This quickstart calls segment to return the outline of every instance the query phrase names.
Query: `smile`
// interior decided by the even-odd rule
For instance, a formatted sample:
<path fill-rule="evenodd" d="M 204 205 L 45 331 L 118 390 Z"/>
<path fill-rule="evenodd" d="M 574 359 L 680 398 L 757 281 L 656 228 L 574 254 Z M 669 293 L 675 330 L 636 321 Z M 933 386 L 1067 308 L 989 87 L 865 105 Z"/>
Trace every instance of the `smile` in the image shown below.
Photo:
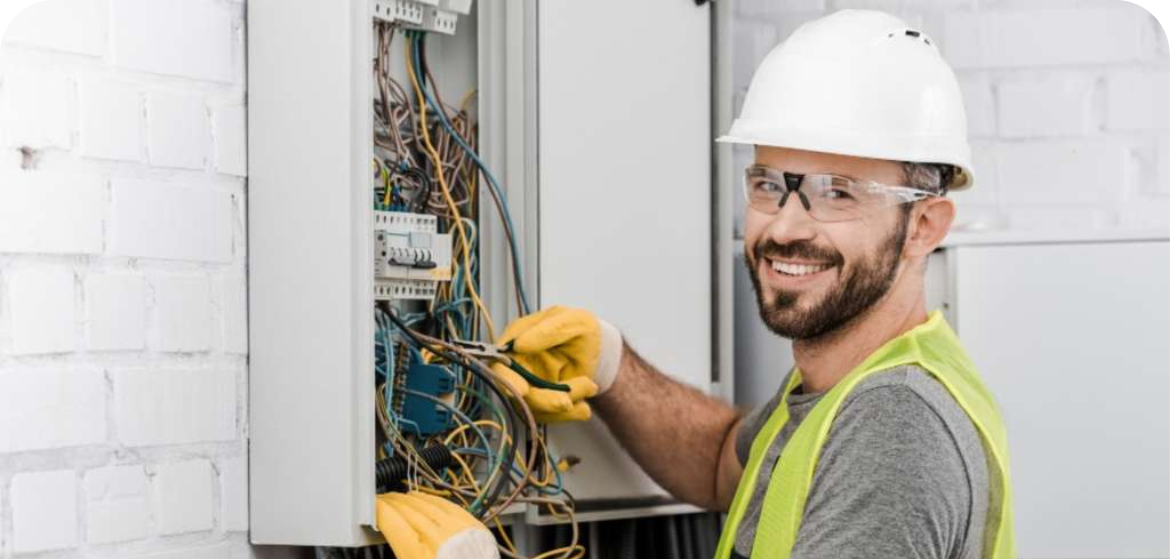
<path fill-rule="evenodd" d="M 774 260 L 768 260 L 773 270 L 783 275 L 800 277 L 818 273 L 830 268 L 831 264 L 818 264 L 790 263 Z"/>

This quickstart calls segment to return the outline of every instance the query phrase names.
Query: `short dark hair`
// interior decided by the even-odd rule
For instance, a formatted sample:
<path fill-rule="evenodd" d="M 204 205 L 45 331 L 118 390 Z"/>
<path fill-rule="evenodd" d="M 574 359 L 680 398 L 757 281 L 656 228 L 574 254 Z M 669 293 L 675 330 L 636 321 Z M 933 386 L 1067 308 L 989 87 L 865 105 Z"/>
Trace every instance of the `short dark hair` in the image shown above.
<path fill-rule="evenodd" d="M 949 185 L 953 179 L 955 172 L 954 166 L 947 164 L 907 162 L 900 162 L 907 181 L 906 186 L 923 190 L 945 196 Z"/>

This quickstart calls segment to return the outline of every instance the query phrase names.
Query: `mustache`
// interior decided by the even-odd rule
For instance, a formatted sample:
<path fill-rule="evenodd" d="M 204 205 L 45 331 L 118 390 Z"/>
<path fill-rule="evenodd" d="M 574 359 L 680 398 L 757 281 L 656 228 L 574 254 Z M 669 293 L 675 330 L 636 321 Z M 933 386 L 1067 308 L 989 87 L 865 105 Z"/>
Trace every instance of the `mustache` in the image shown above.
<path fill-rule="evenodd" d="M 765 238 L 755 244 L 752 251 L 752 255 L 756 263 L 765 258 L 774 260 L 784 258 L 809 260 L 827 263 L 834 266 L 840 266 L 844 260 L 843 256 L 837 251 L 817 246 L 808 241 L 795 241 L 783 244 L 779 244 L 768 238 Z"/>

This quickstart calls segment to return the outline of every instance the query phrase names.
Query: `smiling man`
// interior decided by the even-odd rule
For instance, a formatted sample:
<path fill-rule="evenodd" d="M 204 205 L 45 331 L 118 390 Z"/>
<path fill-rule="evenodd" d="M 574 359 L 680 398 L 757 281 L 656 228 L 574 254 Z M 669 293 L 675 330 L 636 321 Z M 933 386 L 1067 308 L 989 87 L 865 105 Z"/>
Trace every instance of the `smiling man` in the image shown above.
<path fill-rule="evenodd" d="M 777 335 L 792 339 L 796 368 L 783 374 L 782 388 L 768 404 L 743 418 L 727 404 L 669 379 L 623 343 L 618 329 L 583 310 L 554 307 L 511 323 L 500 343 L 511 343 L 515 358 L 542 377 L 570 385 L 569 393 L 534 388 L 506 370 L 499 371 L 547 421 L 587 419 L 591 414 L 589 397 L 611 430 L 648 473 L 678 499 L 729 512 L 716 558 L 1014 558 L 1006 440 L 1000 414 L 956 336 L 939 313 L 926 309 L 923 282 L 927 257 L 944 240 L 956 211 L 946 192 L 974 185 L 961 96 L 952 71 L 927 36 L 890 15 L 869 11 L 842 11 L 805 25 L 765 58 L 753 79 L 742 112 L 723 141 L 755 146 L 755 162 L 744 171 L 746 259 L 763 321 Z"/>

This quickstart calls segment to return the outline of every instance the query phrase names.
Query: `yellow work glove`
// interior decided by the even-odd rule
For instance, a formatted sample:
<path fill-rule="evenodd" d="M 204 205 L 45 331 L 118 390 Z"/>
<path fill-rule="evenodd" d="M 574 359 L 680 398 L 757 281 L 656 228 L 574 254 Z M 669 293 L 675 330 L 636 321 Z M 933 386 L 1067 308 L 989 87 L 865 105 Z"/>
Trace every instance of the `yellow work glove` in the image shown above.
<path fill-rule="evenodd" d="M 406 493 L 389 493 L 378 495 L 376 499 L 376 524 L 398 559 L 500 559 L 494 536 L 482 523 L 461 507 L 440 497 L 416 491 Z"/>
<path fill-rule="evenodd" d="M 567 385 L 570 392 L 534 387 L 521 376 L 503 364 L 498 363 L 493 366 L 494 371 L 517 390 L 524 398 L 540 422 L 581 421 L 591 418 L 591 410 L 585 399 L 604 392 L 611 386 L 618 372 L 622 348 L 621 334 L 616 328 L 585 310 L 553 306 L 510 323 L 496 343 L 502 347 L 510 347 L 510 356 L 519 364 L 535 375 L 550 382 Z"/>

